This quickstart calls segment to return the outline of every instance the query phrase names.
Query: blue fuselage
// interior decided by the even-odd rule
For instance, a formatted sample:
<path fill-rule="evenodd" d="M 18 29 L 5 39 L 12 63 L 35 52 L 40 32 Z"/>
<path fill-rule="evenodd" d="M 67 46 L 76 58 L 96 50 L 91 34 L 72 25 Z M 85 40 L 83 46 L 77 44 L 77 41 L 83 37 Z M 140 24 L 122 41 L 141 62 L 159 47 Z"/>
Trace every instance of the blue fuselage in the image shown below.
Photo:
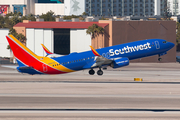
<path fill-rule="evenodd" d="M 155 55 L 160 55 L 164 54 L 173 47 L 174 47 L 174 44 L 170 42 L 168 42 L 162 39 L 148 39 L 150 40 L 145 40 L 128 43 L 122 44 L 104 48 L 98 49 L 95 50 L 102 56 L 108 59 L 110 59 L 112 60 L 116 58 L 125 57 L 131 60 L 144 57 Z M 68 55 L 60 57 L 55 58 L 51 58 L 53 59 L 61 64 L 66 67 L 73 70 L 78 71 L 76 70 L 88 69 L 87 67 L 83 67 L 90 63 L 93 63 L 93 60 L 95 63 L 95 56 L 92 51 L 85 51 L 87 52 L 76 53 L 72 53 Z"/>

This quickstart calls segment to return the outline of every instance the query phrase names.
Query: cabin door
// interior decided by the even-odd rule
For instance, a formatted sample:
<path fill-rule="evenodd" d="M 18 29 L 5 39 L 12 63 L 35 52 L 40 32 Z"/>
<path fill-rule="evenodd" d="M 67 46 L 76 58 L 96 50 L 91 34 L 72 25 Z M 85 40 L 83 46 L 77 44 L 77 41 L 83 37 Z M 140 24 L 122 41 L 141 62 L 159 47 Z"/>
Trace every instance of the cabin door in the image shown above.
<path fill-rule="evenodd" d="M 156 49 L 160 49 L 160 46 L 158 41 L 155 41 Z"/>

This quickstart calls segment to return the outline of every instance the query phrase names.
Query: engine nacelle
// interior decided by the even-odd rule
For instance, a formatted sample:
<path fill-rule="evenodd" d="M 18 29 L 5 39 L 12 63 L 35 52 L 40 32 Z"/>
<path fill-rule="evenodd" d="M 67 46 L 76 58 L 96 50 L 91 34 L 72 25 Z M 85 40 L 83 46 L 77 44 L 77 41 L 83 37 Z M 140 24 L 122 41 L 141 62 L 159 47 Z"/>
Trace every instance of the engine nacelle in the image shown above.
<path fill-rule="evenodd" d="M 129 65 L 129 59 L 125 57 L 123 58 L 124 57 L 117 59 L 113 61 L 110 65 L 112 68 L 117 68 Z"/>

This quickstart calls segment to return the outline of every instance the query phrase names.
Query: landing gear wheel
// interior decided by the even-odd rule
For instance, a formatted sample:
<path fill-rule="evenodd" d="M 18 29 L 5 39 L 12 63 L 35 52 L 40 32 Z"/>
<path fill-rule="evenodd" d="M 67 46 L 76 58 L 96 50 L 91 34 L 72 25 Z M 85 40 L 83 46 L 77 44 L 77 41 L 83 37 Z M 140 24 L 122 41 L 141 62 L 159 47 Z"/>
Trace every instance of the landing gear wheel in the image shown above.
<path fill-rule="evenodd" d="M 90 72 L 89 73 L 90 75 L 94 75 L 95 73 L 96 72 L 92 69 L 88 71 Z"/>
<path fill-rule="evenodd" d="M 161 61 L 162 59 L 163 58 L 158 58 L 158 61 Z"/>
<path fill-rule="evenodd" d="M 98 70 L 97 73 L 99 75 L 103 75 L 103 71 L 102 70 Z"/>

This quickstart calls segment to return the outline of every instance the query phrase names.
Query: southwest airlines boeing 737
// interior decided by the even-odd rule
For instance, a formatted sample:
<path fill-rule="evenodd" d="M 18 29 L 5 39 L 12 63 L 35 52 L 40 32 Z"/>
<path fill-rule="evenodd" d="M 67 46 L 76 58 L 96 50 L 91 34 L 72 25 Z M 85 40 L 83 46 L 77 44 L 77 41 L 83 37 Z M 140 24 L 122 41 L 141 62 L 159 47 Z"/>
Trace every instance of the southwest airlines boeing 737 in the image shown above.
<path fill-rule="evenodd" d="M 162 55 L 166 54 L 167 51 L 174 47 L 174 44 L 165 40 L 161 39 L 152 39 L 144 40 L 133 42 L 117 45 L 99 49 L 94 49 L 91 45 L 91 51 L 87 51 L 79 53 L 71 53 L 68 55 L 60 55 L 51 53 L 44 45 L 43 47 L 47 54 L 47 56 L 46 57 L 40 56 L 37 55 L 25 46 L 18 40 L 12 35 L 8 35 L 10 36 L 6 36 L 7 39 L 19 66 L 17 68 L 18 71 L 22 73 L 35 74 L 61 74 L 78 71 L 80 70 L 89 69 L 89 73 L 90 75 L 94 75 L 95 73 L 94 68 L 100 68 L 97 72 L 98 75 L 103 75 L 103 71 L 100 69 L 109 66 L 113 68 L 117 68 L 129 65 L 129 60 L 156 55 L 162 56 Z M 160 56 L 159 59 L 161 59 Z"/>

